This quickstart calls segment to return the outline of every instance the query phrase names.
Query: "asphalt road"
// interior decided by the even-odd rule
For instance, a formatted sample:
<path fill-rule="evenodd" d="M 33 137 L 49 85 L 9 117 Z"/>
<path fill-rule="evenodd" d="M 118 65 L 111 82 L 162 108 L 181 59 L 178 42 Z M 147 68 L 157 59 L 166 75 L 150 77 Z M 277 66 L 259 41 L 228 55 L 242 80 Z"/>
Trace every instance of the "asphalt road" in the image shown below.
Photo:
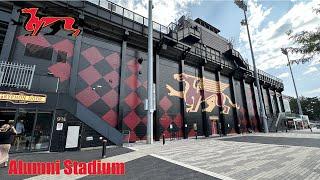
<path fill-rule="evenodd" d="M 68 159 L 86 162 L 94 160 L 101 159 L 101 149 L 95 149 L 97 150 L 75 151 L 60 152 L 58 153 L 54 152 L 46 153 L 23 153 L 11 154 L 10 156 L 10 160 L 15 159 L 15 160 L 34 161 L 32 162 L 43 161 L 41 162 L 60 160 L 61 164 L 60 163 L 60 167 L 64 167 L 62 164 L 64 160 Z M 106 155 L 108 157 L 114 156 L 126 153 L 128 153 L 134 151 L 127 148 L 119 147 L 113 147 L 111 148 L 107 148 Z M 8 168 L 0 168 L 0 179 L 8 180 L 18 180 L 28 178 L 33 176 L 9 176 L 7 170 L 8 172 Z"/>
<path fill-rule="evenodd" d="M 190 169 L 168 162 L 148 155 L 126 163 L 126 174 L 123 176 L 87 176 L 81 179 L 97 179 L 118 180 L 122 179 L 135 180 L 209 180 L 207 179 L 213 180 L 218 179 Z"/>

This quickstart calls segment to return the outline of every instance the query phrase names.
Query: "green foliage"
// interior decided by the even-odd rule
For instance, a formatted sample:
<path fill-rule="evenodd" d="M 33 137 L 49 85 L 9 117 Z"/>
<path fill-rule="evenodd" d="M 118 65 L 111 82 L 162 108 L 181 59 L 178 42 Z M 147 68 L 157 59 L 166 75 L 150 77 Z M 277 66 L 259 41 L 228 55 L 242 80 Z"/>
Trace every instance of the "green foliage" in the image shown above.
<path fill-rule="evenodd" d="M 299 59 L 295 60 L 291 60 L 290 64 L 296 63 L 298 63 L 296 64 L 308 62 L 314 59 L 315 55 L 316 55 L 320 54 L 320 27 L 318 27 L 314 30 L 303 31 L 296 34 L 292 34 L 292 31 L 286 32 L 289 37 L 289 39 L 293 41 L 295 45 L 298 45 L 295 47 L 291 47 L 285 48 L 288 50 L 287 51 L 298 54 L 300 54 L 303 56 Z M 316 14 L 320 14 L 320 5 L 319 3 L 319 8 L 315 8 L 314 11 Z"/>
<path fill-rule="evenodd" d="M 300 100 L 301 105 L 302 109 L 304 115 L 308 115 L 310 120 L 319 121 L 320 121 L 320 98 L 318 97 L 302 97 Z M 289 104 L 290 102 L 290 107 L 292 112 L 298 114 L 298 108 L 296 98 L 291 98 Z"/>

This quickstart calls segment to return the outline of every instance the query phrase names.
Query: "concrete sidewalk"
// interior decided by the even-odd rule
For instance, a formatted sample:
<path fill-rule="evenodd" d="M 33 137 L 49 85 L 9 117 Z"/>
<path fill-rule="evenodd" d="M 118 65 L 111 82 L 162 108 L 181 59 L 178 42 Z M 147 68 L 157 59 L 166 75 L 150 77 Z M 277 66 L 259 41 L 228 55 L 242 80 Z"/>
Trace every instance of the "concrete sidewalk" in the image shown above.
<path fill-rule="evenodd" d="M 318 142 L 320 138 L 319 134 L 301 134 L 292 132 L 290 133 L 276 133 L 264 134 L 260 133 L 231 136 L 216 138 L 185 139 L 180 140 L 166 141 L 165 146 L 160 142 L 156 142 L 151 145 L 141 142 L 133 144 L 130 149 L 126 148 L 115 149 L 116 153 L 110 155 L 101 161 L 116 162 L 114 161 L 126 162 L 126 172 L 125 176 L 69 176 L 61 174 L 60 176 L 39 176 L 29 178 L 31 179 L 103 179 L 153 179 L 155 180 L 160 179 L 238 179 L 242 180 L 250 179 L 254 180 L 259 179 L 320 179 L 320 145 Z M 85 155 L 88 160 L 100 156 L 100 151 L 93 151 Z M 67 153 L 61 153 L 62 158 L 69 157 L 73 153 L 77 154 L 78 152 Z M 56 158 L 54 154 L 50 154 L 50 156 L 44 157 L 43 162 L 49 157 Z"/>

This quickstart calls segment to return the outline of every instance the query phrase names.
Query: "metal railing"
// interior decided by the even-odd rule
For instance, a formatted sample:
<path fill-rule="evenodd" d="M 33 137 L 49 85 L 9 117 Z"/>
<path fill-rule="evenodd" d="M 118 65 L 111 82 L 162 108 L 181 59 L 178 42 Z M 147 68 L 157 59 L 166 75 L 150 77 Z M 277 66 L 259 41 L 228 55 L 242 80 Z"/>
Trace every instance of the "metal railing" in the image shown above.
<path fill-rule="evenodd" d="M 135 22 L 145 26 L 148 27 L 148 18 L 145 17 L 132 11 L 125 8 L 107 0 L 102 1 L 98 0 L 91 0 L 90 2 L 95 4 L 112 12 L 119 15 L 124 17 Z M 153 29 L 159 32 L 161 32 L 167 34 L 169 33 L 169 29 L 168 27 L 154 21 L 153 22 Z"/>
<path fill-rule="evenodd" d="M 265 76 L 263 77 L 270 80 L 274 80 L 278 82 L 283 83 L 283 80 L 267 73 L 259 69 L 257 69 L 259 75 Z M 249 70 L 254 71 L 253 66 L 251 65 L 249 65 Z"/>
<path fill-rule="evenodd" d="M 134 12 L 116 4 L 107 0 L 91 0 L 90 2 L 99 6 L 106 9 L 111 12 L 121 16 L 126 19 L 129 20 L 133 21 L 142 25 L 148 27 L 148 18 Z M 208 60 L 214 62 L 227 66 L 226 62 L 223 62 L 221 54 L 217 55 L 211 52 L 200 52 L 198 51 L 203 51 L 206 49 L 204 48 L 194 47 L 195 53 L 195 54 L 200 55 L 200 53 L 203 57 L 203 53 L 207 53 L 207 57 L 209 56 Z M 153 29 L 156 31 L 161 32 L 159 33 L 169 34 L 170 30 L 172 31 L 176 31 L 177 25 L 176 23 L 172 22 L 167 26 L 161 25 L 161 24 L 154 21 L 153 22 Z M 281 83 L 283 82 L 282 80 L 263 71 L 258 69 L 258 73 L 264 77 L 263 79 L 265 80 L 276 81 Z M 249 70 L 253 71 L 253 69 L 249 64 Z M 123 19 L 122 21 L 122 26 L 123 24 Z M 248 64 L 247 60 L 246 63 Z"/>
<path fill-rule="evenodd" d="M 35 70 L 36 65 L 27 65 L 16 63 L 8 62 L 4 61 L 0 61 L 0 86 L 12 87 L 19 88 L 25 88 L 30 90 Z"/>

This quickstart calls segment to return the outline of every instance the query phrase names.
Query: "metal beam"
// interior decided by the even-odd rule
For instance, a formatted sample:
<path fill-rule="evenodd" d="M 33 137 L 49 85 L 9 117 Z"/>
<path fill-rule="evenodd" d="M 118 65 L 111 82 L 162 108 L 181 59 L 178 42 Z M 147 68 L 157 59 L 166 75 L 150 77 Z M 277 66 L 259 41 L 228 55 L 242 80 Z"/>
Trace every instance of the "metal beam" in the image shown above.
<path fill-rule="evenodd" d="M 148 83 L 148 89 L 147 87 L 148 95 L 148 112 L 147 131 L 147 144 L 152 144 L 153 142 L 153 114 L 154 110 L 153 95 L 153 30 L 152 11 L 153 7 L 152 0 L 149 0 L 148 9 Z"/>
<path fill-rule="evenodd" d="M 76 91 L 77 82 L 78 78 L 78 68 L 80 60 L 81 46 L 82 45 L 83 29 L 84 28 L 80 27 L 78 28 L 82 31 L 81 32 L 77 37 L 74 44 L 72 63 L 72 67 L 71 71 L 70 82 L 69 93 L 71 97 L 75 97 Z M 83 15 L 80 15 L 80 18 L 83 18 Z"/>
<path fill-rule="evenodd" d="M 15 39 L 16 32 L 17 28 L 17 25 L 13 25 L 12 23 L 9 23 L 8 28 L 6 32 L 6 35 L 3 44 L 0 56 L 0 61 L 10 61 L 10 58 L 9 60 L 12 50 L 14 49 L 13 46 Z M 19 14 L 17 11 L 19 7 L 18 7 L 14 5 L 12 10 L 11 17 L 12 20 L 17 21 L 19 20 Z"/>
<path fill-rule="evenodd" d="M 129 35 L 129 33 L 127 30 L 124 34 L 121 48 L 121 52 L 120 67 L 119 77 L 120 81 L 119 87 L 118 110 L 118 130 L 121 131 L 122 131 L 122 124 L 124 109 L 124 98 L 126 97 L 125 93 L 125 89 L 126 69 L 126 55 L 127 43 L 127 39 Z"/>
<path fill-rule="evenodd" d="M 201 88 L 203 90 L 200 90 L 201 98 L 201 102 L 202 116 L 203 132 L 205 136 L 205 137 L 209 137 L 210 133 L 209 124 L 207 115 L 206 111 L 202 111 L 206 108 L 205 98 L 206 98 L 204 94 L 204 83 L 203 78 L 204 80 L 204 75 L 205 69 L 204 71 L 204 66 L 203 64 L 200 68 L 200 78 L 202 79 Z"/>

